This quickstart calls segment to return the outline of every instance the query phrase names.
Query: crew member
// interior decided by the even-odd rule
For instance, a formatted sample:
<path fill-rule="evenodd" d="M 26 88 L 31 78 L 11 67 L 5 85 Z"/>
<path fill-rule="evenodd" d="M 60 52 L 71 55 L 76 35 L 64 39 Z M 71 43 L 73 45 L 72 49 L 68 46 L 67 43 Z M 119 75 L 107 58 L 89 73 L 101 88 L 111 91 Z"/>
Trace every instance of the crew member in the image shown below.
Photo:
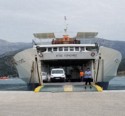
<path fill-rule="evenodd" d="M 83 81 L 84 73 L 81 69 L 80 71 L 80 77 L 81 83 Z"/>
<path fill-rule="evenodd" d="M 90 87 L 91 88 L 92 88 L 91 83 L 93 81 L 92 76 L 92 71 L 91 73 L 90 68 L 87 68 L 86 72 L 85 70 L 85 77 L 84 75 L 85 83 L 85 90 L 88 83 L 89 83 Z"/>

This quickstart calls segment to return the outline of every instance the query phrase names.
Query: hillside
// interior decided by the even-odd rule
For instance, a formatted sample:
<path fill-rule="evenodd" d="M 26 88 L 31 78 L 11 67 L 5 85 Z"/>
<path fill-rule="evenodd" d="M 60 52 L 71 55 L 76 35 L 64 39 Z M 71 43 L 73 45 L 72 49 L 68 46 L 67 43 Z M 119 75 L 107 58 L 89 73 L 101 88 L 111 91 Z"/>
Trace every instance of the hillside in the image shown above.
<path fill-rule="evenodd" d="M 13 58 L 13 56 L 17 53 L 15 52 L 10 52 L 8 56 L 8 53 L 6 56 L 5 54 L 0 57 L 0 76 L 10 75 L 17 76 L 18 74 L 16 69 L 13 63 L 12 64 Z"/>
<path fill-rule="evenodd" d="M 16 77 L 17 73 L 16 69 L 15 67 L 12 63 L 11 61 L 13 60 L 13 56 L 18 52 L 25 49 L 33 47 L 32 46 L 32 44 L 30 43 L 23 43 L 19 42 L 15 43 L 10 42 L 0 39 L 0 76 L 5 75 L 12 75 L 14 76 L 15 75 Z"/>
<path fill-rule="evenodd" d="M 121 52 L 123 58 L 125 58 L 125 41 L 113 41 L 104 39 L 100 39 L 99 43 L 101 44 L 99 45 L 103 45 L 103 46 L 115 49 Z"/>
<path fill-rule="evenodd" d="M 29 48 L 33 47 L 32 46 L 32 44 L 30 43 L 24 43 L 20 42 L 14 43 L 10 42 L 0 39 L 0 55 L 5 54 L 5 53 L 8 54 L 10 52 L 19 50 Z M 125 41 L 114 41 L 103 39 L 99 39 L 98 43 L 100 44 L 98 45 L 101 45 L 111 48 L 115 49 L 121 52 L 121 53 L 124 59 L 125 57 Z"/>
<path fill-rule="evenodd" d="M 32 44 L 30 43 L 24 43 L 20 42 L 14 43 L 10 42 L 0 39 L 0 55 L 1 55 L 8 52 L 8 53 L 14 51 L 22 49 L 24 49 L 32 47 Z"/>

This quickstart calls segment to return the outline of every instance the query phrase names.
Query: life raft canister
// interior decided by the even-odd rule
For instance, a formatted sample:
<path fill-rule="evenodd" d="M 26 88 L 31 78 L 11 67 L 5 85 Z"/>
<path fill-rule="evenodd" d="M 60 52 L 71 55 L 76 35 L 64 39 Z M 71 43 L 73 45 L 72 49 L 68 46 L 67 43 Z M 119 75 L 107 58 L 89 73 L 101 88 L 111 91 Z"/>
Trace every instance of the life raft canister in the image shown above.
<path fill-rule="evenodd" d="M 69 39 L 68 35 L 64 35 L 63 39 L 65 40 L 63 41 L 69 41 Z"/>
<path fill-rule="evenodd" d="M 93 53 L 92 51 L 91 56 L 94 57 L 95 55 L 94 51 Z"/>

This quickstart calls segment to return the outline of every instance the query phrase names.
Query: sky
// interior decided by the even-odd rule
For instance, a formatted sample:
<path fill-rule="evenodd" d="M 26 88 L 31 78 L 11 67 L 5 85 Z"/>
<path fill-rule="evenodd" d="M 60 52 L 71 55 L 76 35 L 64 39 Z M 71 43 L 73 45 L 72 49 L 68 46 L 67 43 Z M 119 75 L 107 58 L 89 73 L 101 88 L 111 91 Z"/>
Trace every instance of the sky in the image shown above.
<path fill-rule="evenodd" d="M 64 16 L 66 16 L 67 20 L 66 19 L 66 24 L 68 24 L 68 31 L 69 36 L 76 36 L 77 32 L 97 32 L 99 33 L 97 37 L 106 39 L 110 40 L 114 40 L 125 41 L 125 0 L 0 0 L 0 39 L 2 39 L 11 42 L 32 42 L 33 37 L 33 33 L 39 33 L 54 32 L 56 36 L 60 36 L 61 37 L 64 33 L 65 23 Z"/>

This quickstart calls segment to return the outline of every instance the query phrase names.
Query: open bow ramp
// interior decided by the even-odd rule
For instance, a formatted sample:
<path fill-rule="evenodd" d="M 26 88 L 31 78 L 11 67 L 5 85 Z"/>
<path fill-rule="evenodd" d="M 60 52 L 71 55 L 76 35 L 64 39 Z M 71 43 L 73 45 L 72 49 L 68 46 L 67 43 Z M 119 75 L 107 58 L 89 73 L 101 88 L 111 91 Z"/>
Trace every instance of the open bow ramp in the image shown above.
<path fill-rule="evenodd" d="M 64 84 L 58 84 L 54 83 L 52 84 L 46 84 L 43 86 L 39 86 L 33 91 L 36 92 L 101 92 L 104 90 L 99 86 L 94 84 L 90 87 L 88 84 L 86 87 L 85 89 L 85 85 L 81 84 L 82 83 L 78 84 L 72 84 L 68 83 Z"/>

